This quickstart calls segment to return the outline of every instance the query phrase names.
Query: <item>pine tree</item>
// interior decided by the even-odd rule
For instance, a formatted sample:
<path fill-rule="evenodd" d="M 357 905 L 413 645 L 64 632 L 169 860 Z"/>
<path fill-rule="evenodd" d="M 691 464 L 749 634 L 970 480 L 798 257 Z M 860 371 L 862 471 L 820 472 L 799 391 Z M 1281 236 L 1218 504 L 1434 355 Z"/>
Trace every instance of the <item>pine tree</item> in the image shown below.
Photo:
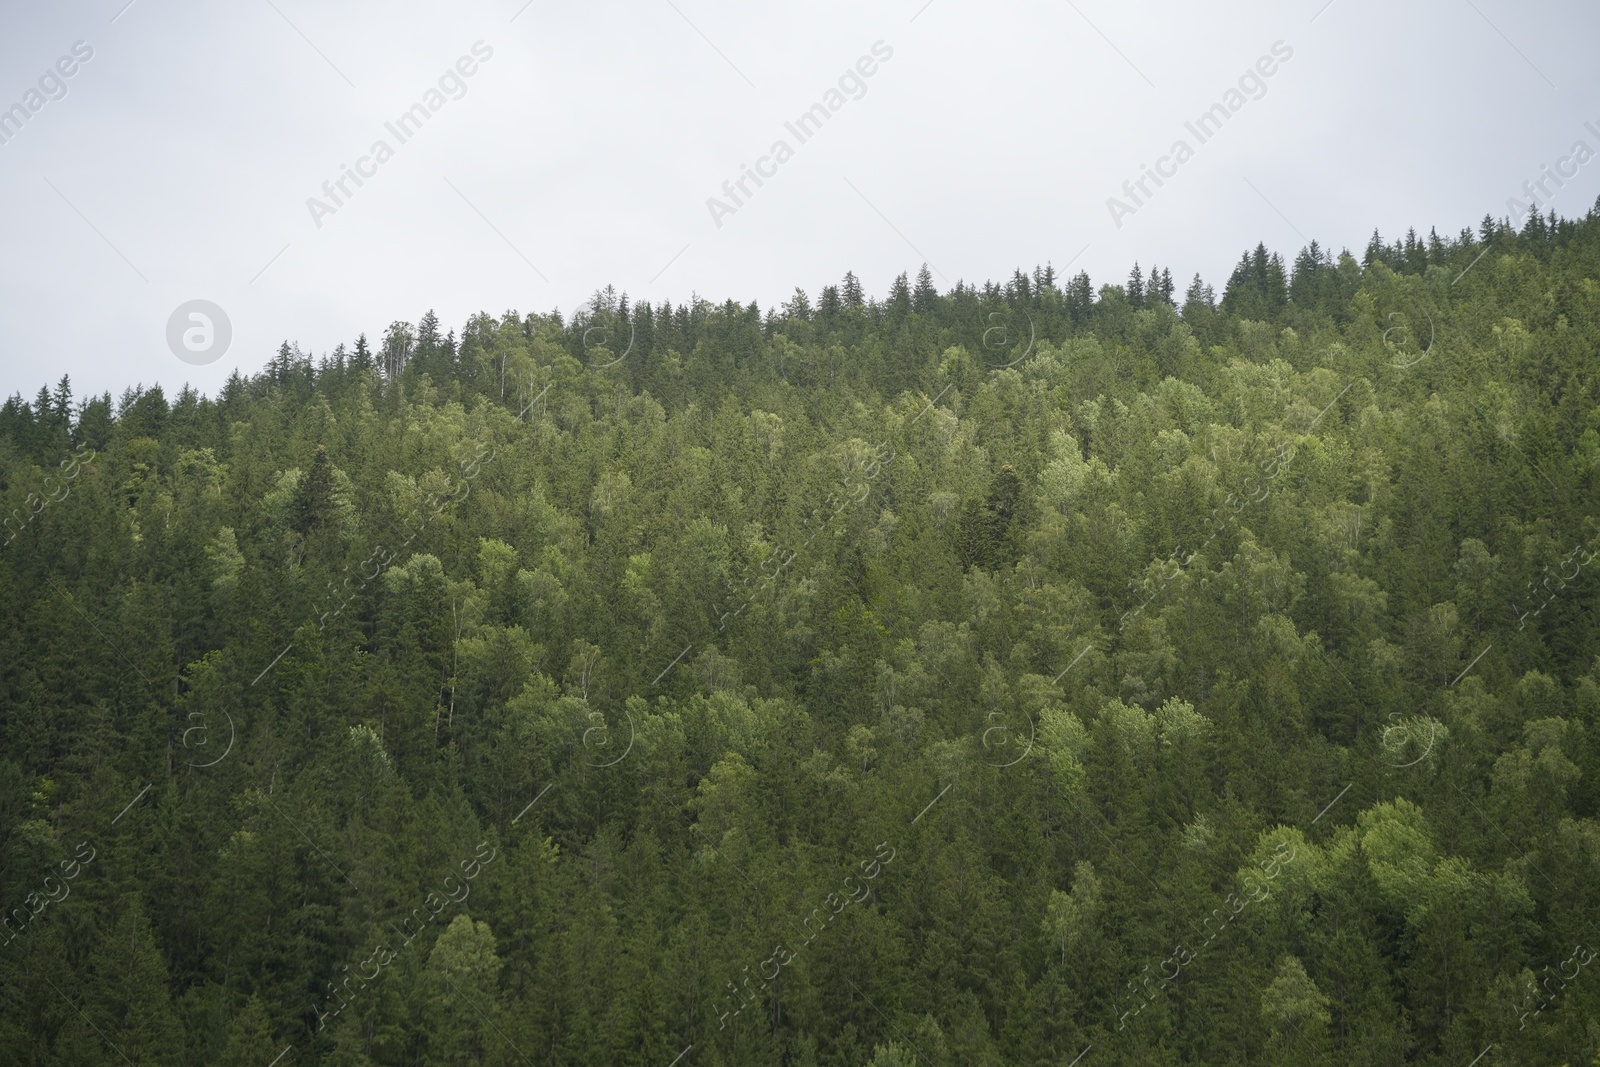
<path fill-rule="evenodd" d="M 1318 242 L 1314 240 L 1298 253 L 1293 264 L 1289 285 L 1289 298 L 1291 303 L 1308 308 L 1316 307 L 1321 294 L 1321 277 L 1325 267 L 1323 252 Z"/>
<path fill-rule="evenodd" d="M 440 334 L 438 318 L 433 310 L 429 309 L 418 322 L 411 360 L 414 370 L 419 373 L 427 373 L 437 386 L 449 381 L 454 375 L 452 353 L 446 351 L 444 341 Z"/>
<path fill-rule="evenodd" d="M 138 896 L 129 893 L 118 904 L 116 921 L 92 954 L 89 965 L 90 976 L 84 1013 L 101 1035 L 90 1040 L 109 1042 L 134 1063 L 166 1064 L 179 1062 L 183 1051 L 182 1031 L 168 993 L 169 974 Z"/>
<path fill-rule="evenodd" d="M 906 273 L 902 272 L 893 281 L 885 306 L 887 321 L 892 325 L 901 322 L 912 310 L 911 295 Z"/>
<path fill-rule="evenodd" d="M 1288 285 L 1281 258 L 1277 253 L 1268 253 L 1263 244 L 1258 243 L 1254 250 L 1243 255 L 1239 264 L 1230 276 L 1220 307 L 1225 313 L 1242 318 L 1268 322 L 1275 321 L 1288 303 Z"/>
<path fill-rule="evenodd" d="M 1034 291 L 1037 296 L 1054 289 L 1056 284 L 1053 267 L 1048 261 L 1042 270 L 1036 266 L 1034 273 Z"/>
<path fill-rule="evenodd" d="M 1174 285 L 1169 269 L 1163 268 L 1159 271 L 1152 269 L 1150 278 L 1146 288 L 1146 300 L 1148 305 L 1152 307 L 1159 303 L 1170 307 L 1174 305 Z"/>
<path fill-rule="evenodd" d="M 58 383 L 51 397 L 52 403 L 51 410 L 53 415 L 64 427 L 71 422 L 72 414 L 72 392 L 69 376 L 64 374 Z"/>
<path fill-rule="evenodd" d="M 1033 292 L 1030 277 L 1019 269 L 1013 271 L 1013 277 L 1007 288 L 1006 295 L 1010 302 L 1027 302 L 1032 300 Z"/>
<path fill-rule="evenodd" d="M 957 548 L 964 566 L 994 569 L 1013 561 L 1015 555 L 1012 530 L 1021 491 L 1021 483 L 1013 468 L 1008 463 L 997 472 L 984 498 L 969 500 L 962 514 L 957 536 Z"/>
<path fill-rule="evenodd" d="M 1095 292 L 1089 275 L 1084 271 L 1079 271 L 1070 281 L 1067 291 L 1067 300 L 1070 317 L 1075 326 L 1082 326 L 1088 323 L 1092 315 L 1095 302 Z"/>
<path fill-rule="evenodd" d="M 1415 227 L 1410 227 L 1407 232 L 1404 243 L 1402 261 L 1409 272 L 1420 273 L 1426 269 L 1427 263 L 1427 251 L 1425 245 L 1419 239 Z"/>
<path fill-rule="evenodd" d="M 1447 251 L 1446 242 L 1439 235 L 1436 227 L 1430 227 L 1430 231 L 1427 246 L 1427 259 L 1434 263 L 1443 263 L 1446 257 Z"/>
<path fill-rule="evenodd" d="M 812 309 L 808 294 L 801 288 L 797 287 L 791 299 L 784 304 L 784 313 L 786 317 L 802 322 L 808 322 L 812 315 Z"/>
<path fill-rule="evenodd" d="M 440 341 L 438 318 L 433 310 L 429 309 L 419 321 L 416 336 L 417 351 L 419 355 L 431 352 Z"/>
<path fill-rule="evenodd" d="M 285 338 L 277 350 L 275 356 L 269 363 L 267 370 L 269 378 L 273 383 L 281 388 L 287 386 L 290 380 L 293 365 L 292 352 L 289 342 Z"/>
<path fill-rule="evenodd" d="M 75 444 L 97 451 L 103 450 L 111 440 L 113 425 L 111 397 L 108 392 L 84 401 L 78 413 L 74 431 Z"/>
<path fill-rule="evenodd" d="M 864 301 L 864 296 L 861 284 L 853 272 L 847 272 L 841 284 L 841 296 L 846 306 L 852 309 L 859 309 L 863 307 Z"/>
<path fill-rule="evenodd" d="M 912 298 L 912 310 L 919 315 L 928 315 L 933 311 L 938 295 L 928 264 L 923 263 L 918 272 Z"/>
<path fill-rule="evenodd" d="M 1365 251 L 1362 263 L 1363 267 L 1370 267 L 1373 263 L 1380 262 L 1393 267 L 1390 249 L 1385 245 L 1377 228 L 1375 228 L 1370 238 Z"/>
<path fill-rule="evenodd" d="M 838 314 L 841 308 L 841 302 L 838 287 L 830 285 L 824 287 L 819 295 L 818 308 L 819 314 L 823 321 L 831 323 Z"/>
<path fill-rule="evenodd" d="M 488 924 L 463 914 L 456 916 L 437 939 L 427 961 L 432 988 L 427 1005 L 429 1062 L 466 1065 L 484 1063 L 494 1049 L 493 1060 L 497 1062 L 511 1051 L 504 1043 L 497 983 L 503 964 L 497 953 L 495 939 Z"/>
<path fill-rule="evenodd" d="M 225 1046 L 221 1059 L 217 1061 L 220 1067 L 258 1067 L 264 1052 L 272 1048 L 275 1043 L 268 1014 L 259 998 L 252 995 L 241 1010 L 228 1025 Z"/>
<path fill-rule="evenodd" d="M 309 471 L 303 476 L 293 502 L 291 527 L 303 536 L 329 528 L 334 520 L 332 465 L 328 459 L 325 447 L 318 444 Z"/>

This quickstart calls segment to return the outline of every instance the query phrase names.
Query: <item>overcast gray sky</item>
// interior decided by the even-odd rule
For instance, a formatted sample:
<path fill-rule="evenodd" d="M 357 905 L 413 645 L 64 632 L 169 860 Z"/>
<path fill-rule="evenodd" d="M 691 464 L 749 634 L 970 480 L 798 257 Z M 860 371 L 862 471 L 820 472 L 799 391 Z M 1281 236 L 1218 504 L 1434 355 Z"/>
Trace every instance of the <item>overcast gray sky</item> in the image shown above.
<path fill-rule="evenodd" d="M 189 382 L 212 394 L 235 367 L 253 374 L 285 338 L 316 354 L 432 308 L 455 330 L 475 311 L 574 309 L 608 282 L 636 299 L 782 302 L 798 284 L 812 294 L 852 269 L 881 297 L 896 274 L 928 260 L 942 289 L 1046 262 L 1120 282 L 1134 261 L 1170 267 L 1180 290 L 1196 270 L 1220 289 L 1239 253 L 1260 239 L 1289 258 L 1309 239 L 1360 253 L 1374 225 L 1392 240 L 1412 225 L 1453 233 L 1494 212 L 1583 140 L 1600 152 L 1600 15 L 1597 4 L 1466 0 L 1111 4 L 1108 0 L 877 0 L 771 5 L 695 0 L 587 4 L 486 0 L 447 4 L 70 0 L 7 9 L 0 41 L 0 107 L 22 106 L 0 130 L 0 189 L 7 207 L 0 271 L 0 396 L 71 375 L 77 393 Z M 229 351 L 204 367 L 181 362 L 167 347 L 168 318 L 191 299 L 214 301 L 233 326 Z M 1584 164 L 1554 198 L 1561 214 L 1582 215 L 1600 194 L 1600 159 Z M 1184 123 L 1230 102 L 1235 107 L 1203 143 Z M 1122 185 L 1159 164 L 1170 176 L 1132 201 Z M 416 103 L 428 117 L 403 140 L 388 128 Z M 820 103 L 820 129 L 785 127 Z M 746 164 L 770 176 L 734 188 Z M 1160 162 L 1181 138 L 1193 154 Z M 348 166 L 368 175 L 332 188 Z M 1113 218 L 1112 195 L 1135 209 Z"/>

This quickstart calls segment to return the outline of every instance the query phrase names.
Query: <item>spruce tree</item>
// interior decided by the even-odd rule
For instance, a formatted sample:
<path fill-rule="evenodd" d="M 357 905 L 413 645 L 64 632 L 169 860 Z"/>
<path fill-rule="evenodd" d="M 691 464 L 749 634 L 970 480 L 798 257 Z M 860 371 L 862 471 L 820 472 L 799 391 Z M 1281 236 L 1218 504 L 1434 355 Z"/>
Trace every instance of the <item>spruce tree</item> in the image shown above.
<path fill-rule="evenodd" d="M 310 468 L 302 477 L 293 502 L 292 528 L 303 535 L 309 535 L 332 526 L 334 513 L 332 467 L 324 446 L 318 444 Z"/>
<path fill-rule="evenodd" d="M 841 284 L 841 296 L 846 306 L 853 309 L 863 308 L 864 296 L 861 284 L 852 271 L 846 274 Z"/>
<path fill-rule="evenodd" d="M 925 262 L 919 269 L 912 297 L 912 310 L 919 315 L 928 315 L 933 311 L 938 295 L 929 267 Z"/>

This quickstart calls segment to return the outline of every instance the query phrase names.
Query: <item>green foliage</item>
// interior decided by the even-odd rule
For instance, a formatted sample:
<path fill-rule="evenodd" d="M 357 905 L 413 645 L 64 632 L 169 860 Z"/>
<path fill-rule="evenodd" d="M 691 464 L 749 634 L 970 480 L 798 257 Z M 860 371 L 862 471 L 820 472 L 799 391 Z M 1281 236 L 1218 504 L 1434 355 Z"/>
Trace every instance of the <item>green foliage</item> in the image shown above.
<path fill-rule="evenodd" d="M 1046 269 L 940 294 L 926 268 L 873 298 L 854 276 L 764 313 L 752 303 L 635 304 L 607 289 L 576 314 L 474 315 L 456 337 L 429 315 L 315 362 L 287 342 L 261 375 L 235 375 L 215 397 L 139 388 L 73 403 L 68 381 L 0 412 L 0 898 L 0 1064 L 259 1063 L 418 1064 L 934 1065 L 1111 1063 L 1468 1064 L 1490 1043 L 1507 1064 L 1594 1060 L 1600 982 L 1583 958 L 1600 940 L 1600 590 L 1590 563 L 1600 541 L 1600 217 L 1373 243 L 1362 260 L 1311 245 L 1289 265 L 1261 245 L 1242 258 L 1219 299 L 1198 277 L 1178 303 L 1165 268 L 1102 287 Z"/>

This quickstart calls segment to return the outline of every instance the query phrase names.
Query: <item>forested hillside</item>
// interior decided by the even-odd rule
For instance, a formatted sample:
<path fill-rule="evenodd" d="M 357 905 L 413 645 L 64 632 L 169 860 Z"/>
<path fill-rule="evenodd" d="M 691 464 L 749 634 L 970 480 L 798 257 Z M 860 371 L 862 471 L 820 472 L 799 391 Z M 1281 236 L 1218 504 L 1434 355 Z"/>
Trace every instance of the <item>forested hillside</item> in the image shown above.
<path fill-rule="evenodd" d="M 1289 263 L 1257 246 L 1220 290 L 1137 266 L 1123 285 L 1042 270 L 939 292 L 926 270 L 869 299 L 854 276 L 781 306 L 635 303 L 607 289 L 578 313 L 482 314 L 448 333 L 432 313 L 313 359 L 293 344 L 213 397 L 148 388 L 75 399 L 69 378 L 0 408 L 0 1064 L 709 1065 L 1600 1064 L 1600 581 L 1600 207 L 1585 217 L 1370 244 L 1362 258 L 1308 247 Z"/>

